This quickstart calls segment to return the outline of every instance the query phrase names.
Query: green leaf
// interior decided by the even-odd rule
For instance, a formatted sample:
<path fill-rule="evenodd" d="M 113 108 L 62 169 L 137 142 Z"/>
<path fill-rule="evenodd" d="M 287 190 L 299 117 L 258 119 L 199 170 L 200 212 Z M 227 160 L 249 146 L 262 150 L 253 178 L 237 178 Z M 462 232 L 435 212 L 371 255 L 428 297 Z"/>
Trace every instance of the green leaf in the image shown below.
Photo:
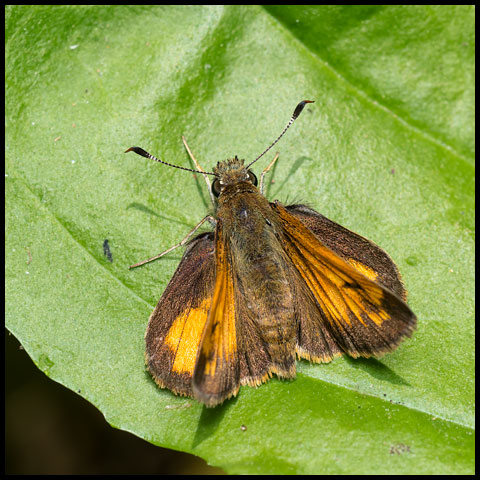
<path fill-rule="evenodd" d="M 192 453 L 231 473 L 362 474 L 462 474 L 474 472 L 474 7 L 467 6 L 6 6 L 6 323 L 39 368 L 50 377 L 92 401 L 112 425 L 131 432 L 155 444 Z M 144 369 L 143 336 L 149 315 L 181 259 L 180 251 L 131 272 L 127 266 L 156 254 L 179 241 L 209 210 L 209 198 L 202 178 L 122 152 L 136 144 L 168 162 L 191 167 L 180 138 L 183 134 L 204 169 L 234 155 L 253 160 L 280 132 L 301 99 L 315 99 L 278 145 L 281 156 L 266 194 L 282 201 L 304 201 L 334 220 L 380 244 L 397 262 L 409 292 L 409 303 L 420 321 L 414 337 L 380 360 L 339 359 L 325 366 L 299 361 L 297 379 L 288 383 L 274 379 L 257 389 L 243 387 L 237 397 L 212 410 L 158 388 Z M 108 238 L 113 262 L 104 255 L 103 244 Z M 273 153 L 256 166 L 259 173 Z"/>

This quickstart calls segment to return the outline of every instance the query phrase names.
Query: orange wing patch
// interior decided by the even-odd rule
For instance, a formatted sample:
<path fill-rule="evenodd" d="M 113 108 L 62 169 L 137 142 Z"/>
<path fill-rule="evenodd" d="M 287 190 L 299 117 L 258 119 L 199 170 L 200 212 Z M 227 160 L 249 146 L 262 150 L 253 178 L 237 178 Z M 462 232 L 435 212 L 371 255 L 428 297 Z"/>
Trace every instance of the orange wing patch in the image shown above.
<path fill-rule="evenodd" d="M 165 343 L 170 349 L 174 358 L 172 368 L 172 372 L 193 374 L 198 350 L 204 327 L 207 320 L 212 298 L 206 298 L 198 308 L 185 311 L 178 317 L 174 321 L 165 339 Z"/>
<path fill-rule="evenodd" d="M 378 278 L 378 275 L 373 269 L 357 260 L 356 260 L 352 258 L 348 258 L 348 263 L 352 265 L 354 267 L 361 273 L 371 280 L 375 282 Z"/>

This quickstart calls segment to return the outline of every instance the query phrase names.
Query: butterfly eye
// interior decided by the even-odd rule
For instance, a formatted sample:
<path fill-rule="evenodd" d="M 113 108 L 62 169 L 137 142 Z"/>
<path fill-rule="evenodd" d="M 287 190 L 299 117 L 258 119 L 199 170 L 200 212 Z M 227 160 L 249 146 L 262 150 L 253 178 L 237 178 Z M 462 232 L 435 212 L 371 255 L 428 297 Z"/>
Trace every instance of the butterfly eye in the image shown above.
<path fill-rule="evenodd" d="M 248 175 L 250 180 L 253 184 L 253 185 L 257 186 L 258 184 L 258 180 L 255 174 L 250 170 L 248 170 Z"/>
<path fill-rule="evenodd" d="M 219 179 L 218 178 L 214 180 L 212 184 L 212 191 L 215 197 L 217 197 L 220 195 L 221 191 L 221 187 Z"/>

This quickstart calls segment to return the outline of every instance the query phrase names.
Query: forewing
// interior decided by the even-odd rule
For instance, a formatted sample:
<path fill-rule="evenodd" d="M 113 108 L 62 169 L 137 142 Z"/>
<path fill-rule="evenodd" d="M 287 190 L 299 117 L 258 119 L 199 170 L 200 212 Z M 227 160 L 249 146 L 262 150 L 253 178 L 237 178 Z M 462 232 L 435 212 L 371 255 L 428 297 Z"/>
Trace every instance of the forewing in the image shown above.
<path fill-rule="evenodd" d="M 203 233 L 190 242 L 174 275 L 150 317 L 145 335 L 146 347 L 146 363 L 148 369 L 159 386 L 168 388 L 176 394 L 193 396 L 192 379 L 198 350 L 208 316 L 213 294 L 215 274 L 214 233 Z"/>
<path fill-rule="evenodd" d="M 354 357 L 379 355 L 394 350 L 405 336 L 410 336 L 416 325 L 416 317 L 403 300 L 396 294 L 386 288 L 379 282 L 367 276 L 328 247 L 295 215 L 278 203 L 271 203 L 272 207 L 278 214 L 284 234 L 284 249 L 319 306 L 319 315 L 335 342 L 342 351 Z M 298 339 L 297 353 L 303 357 L 315 356 L 316 352 L 310 352 L 312 347 Z"/>
<path fill-rule="evenodd" d="M 240 372 L 238 357 L 236 314 L 235 310 L 233 276 L 228 256 L 228 244 L 224 237 L 221 221 L 217 220 L 215 247 L 215 269 L 216 275 L 209 315 L 200 344 L 193 379 L 193 390 L 195 398 L 208 406 L 215 406 L 238 392 Z"/>

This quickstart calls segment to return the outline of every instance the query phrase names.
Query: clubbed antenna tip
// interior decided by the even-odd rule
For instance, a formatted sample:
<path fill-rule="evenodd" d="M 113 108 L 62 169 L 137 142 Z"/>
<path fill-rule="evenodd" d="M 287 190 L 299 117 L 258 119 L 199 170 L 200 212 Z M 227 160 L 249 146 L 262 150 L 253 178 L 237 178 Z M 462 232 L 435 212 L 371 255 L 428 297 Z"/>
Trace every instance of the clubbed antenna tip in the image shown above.
<path fill-rule="evenodd" d="M 300 115 L 304 108 L 306 104 L 310 103 L 314 103 L 314 101 L 307 100 L 303 100 L 297 105 L 291 118 L 282 132 L 272 144 L 265 150 L 253 161 L 247 166 L 247 169 L 269 151 L 281 138 L 296 119 Z"/>
<path fill-rule="evenodd" d="M 300 115 L 304 108 L 306 104 L 311 103 L 315 103 L 315 101 L 305 100 L 303 100 L 303 101 L 299 103 L 295 109 L 293 114 L 293 118 L 295 119 Z"/>

